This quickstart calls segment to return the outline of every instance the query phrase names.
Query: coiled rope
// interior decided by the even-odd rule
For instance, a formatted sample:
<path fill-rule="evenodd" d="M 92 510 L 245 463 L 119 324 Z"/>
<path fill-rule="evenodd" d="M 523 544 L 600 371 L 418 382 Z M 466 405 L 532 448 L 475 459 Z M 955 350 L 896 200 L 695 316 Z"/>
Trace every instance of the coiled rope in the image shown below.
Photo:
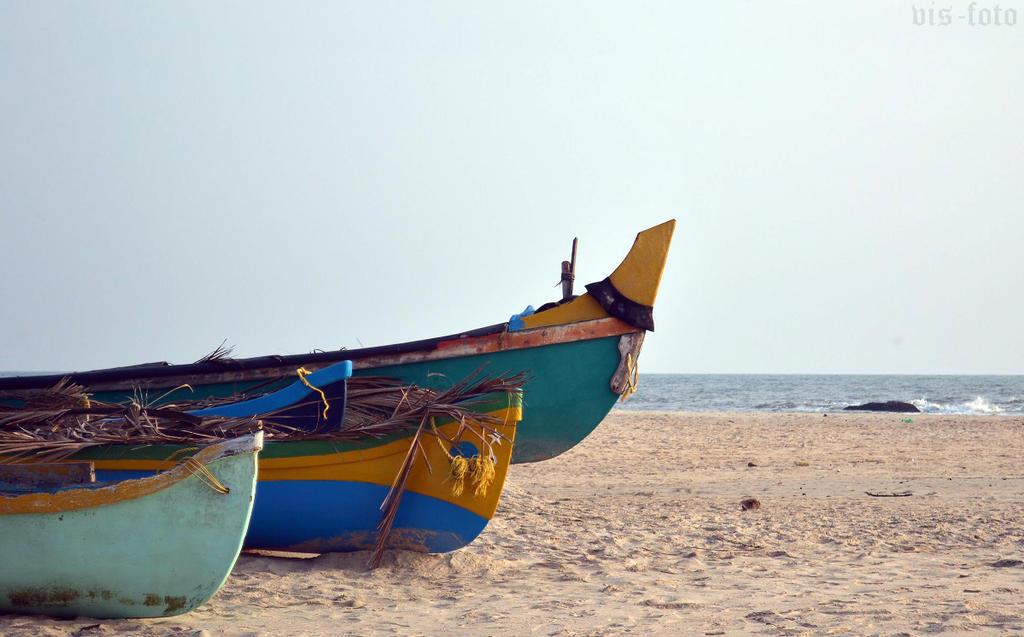
<path fill-rule="evenodd" d="M 467 481 L 475 486 L 474 495 L 478 497 L 484 496 L 495 478 L 496 473 L 495 464 L 488 453 L 486 457 L 480 454 L 468 458 L 462 455 L 452 455 L 443 442 L 443 437 L 437 429 L 434 418 L 431 418 L 430 424 L 440 447 L 450 462 L 450 467 L 448 479 L 452 481 L 452 494 L 457 497 L 462 496 Z M 483 435 L 480 440 L 484 440 Z M 482 442 L 485 447 L 486 442 Z"/>
<path fill-rule="evenodd" d="M 626 385 L 621 395 L 620 402 L 624 402 L 628 397 L 637 391 L 638 383 L 638 362 L 634 361 L 633 357 L 631 352 L 626 352 L 626 359 L 627 370 L 626 379 Z"/>

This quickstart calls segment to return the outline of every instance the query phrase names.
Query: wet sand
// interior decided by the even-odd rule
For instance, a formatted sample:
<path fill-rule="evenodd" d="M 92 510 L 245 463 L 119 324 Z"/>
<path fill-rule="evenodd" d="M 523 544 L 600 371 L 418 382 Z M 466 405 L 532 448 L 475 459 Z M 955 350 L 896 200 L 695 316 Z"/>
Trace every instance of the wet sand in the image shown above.
<path fill-rule="evenodd" d="M 226 585 L 213 600 L 187 616 L 153 620 L 62 620 L 20 615 L 0 616 L 0 635 L 309 635 L 364 634 L 553 635 L 661 634 L 733 635 L 1013 633 L 1024 633 L 1024 418 L 840 412 L 821 414 L 615 412 L 579 446 L 557 458 L 540 463 L 513 466 L 497 516 L 473 544 L 448 555 L 390 552 L 379 570 L 366 570 L 366 553 L 289 557 L 243 554 Z M 760 507 L 743 511 L 740 501 L 755 498 Z"/>

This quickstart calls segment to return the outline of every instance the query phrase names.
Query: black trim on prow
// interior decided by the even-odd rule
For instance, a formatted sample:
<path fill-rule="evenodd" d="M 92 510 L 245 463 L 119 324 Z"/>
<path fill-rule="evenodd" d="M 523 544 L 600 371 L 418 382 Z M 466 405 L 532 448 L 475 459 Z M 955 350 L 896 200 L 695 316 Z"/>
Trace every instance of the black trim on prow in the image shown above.
<path fill-rule="evenodd" d="M 651 306 L 639 304 L 623 295 L 612 283 L 608 277 L 602 281 L 585 285 L 586 289 L 611 316 L 618 318 L 636 327 L 650 331 L 654 331 L 653 310 Z"/>

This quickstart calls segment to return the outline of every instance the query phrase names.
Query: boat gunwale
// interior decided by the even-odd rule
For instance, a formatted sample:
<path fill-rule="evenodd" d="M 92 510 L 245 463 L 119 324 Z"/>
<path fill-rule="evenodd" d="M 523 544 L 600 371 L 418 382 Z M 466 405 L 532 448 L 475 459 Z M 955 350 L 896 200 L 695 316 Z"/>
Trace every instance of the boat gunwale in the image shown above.
<path fill-rule="evenodd" d="M 513 334 L 531 334 L 541 331 L 612 320 L 625 326 L 618 334 L 654 328 L 650 317 L 638 322 L 624 315 L 625 321 L 613 317 L 621 315 L 613 309 L 601 307 L 588 292 L 551 307 L 526 317 L 526 328 L 511 330 L 510 321 L 445 336 L 371 347 L 284 355 L 269 355 L 240 359 L 225 358 L 175 365 L 161 362 L 87 371 L 0 378 L 0 399 L 6 391 L 48 388 L 63 379 L 88 386 L 92 391 L 120 390 L 126 382 L 155 388 L 197 381 L 208 384 L 269 377 L 276 372 L 288 375 L 297 366 L 320 367 L 350 359 L 355 369 L 413 362 L 400 359 L 407 355 L 441 350 L 446 344 L 476 339 L 500 339 Z M 675 226 L 674 219 L 639 233 L 623 261 L 602 284 L 628 303 L 651 311 Z M 616 279 L 624 276 L 642 280 L 649 298 L 634 299 L 616 289 Z M 573 315 L 577 310 L 564 311 L 588 300 L 595 305 L 596 310 Z M 637 268 L 656 262 L 658 271 L 637 276 Z M 490 352 L 518 348 L 501 343 Z M 439 354 L 439 358 L 453 358 L 460 355 L 450 351 Z M 541 316 L 550 316 L 546 322 L 537 323 Z M 471 351 L 461 355 L 468 356 L 477 353 Z M 596 335 L 575 339 L 600 337 Z M 524 343 L 521 347 L 536 346 Z M 396 358 L 394 363 L 384 361 Z"/>
<path fill-rule="evenodd" d="M 0 515 L 41 514 L 58 513 L 91 508 L 133 500 L 147 496 L 177 484 L 194 475 L 195 463 L 208 464 L 238 455 L 258 453 L 263 447 L 263 431 L 258 432 L 200 448 L 196 453 L 166 470 L 151 476 L 129 479 L 105 485 L 69 488 L 56 491 L 42 491 L 13 495 L 0 494 Z"/>
<path fill-rule="evenodd" d="M 88 386 L 90 393 L 125 389 L 129 384 L 155 388 L 267 379 L 276 376 L 284 377 L 293 374 L 296 367 L 317 368 L 350 359 L 355 370 L 361 371 L 378 367 L 439 359 L 457 358 L 479 354 L 521 349 L 621 335 L 641 329 L 613 317 L 603 317 L 597 319 L 510 331 L 506 323 L 452 335 L 385 346 L 281 356 L 272 356 L 156 367 L 135 367 L 53 375 L 0 378 L 0 398 L 6 390 L 47 388 L 64 378 Z"/>
<path fill-rule="evenodd" d="M 394 344 L 354 349 L 346 349 L 286 355 L 267 355 L 245 358 L 231 358 L 192 363 L 174 364 L 162 362 L 86 371 L 39 375 L 31 375 L 0 378 L 0 392 L 10 390 L 46 388 L 65 378 L 93 388 L 105 383 L 145 379 L 160 379 L 190 376 L 207 376 L 216 374 L 268 369 L 289 369 L 298 365 L 325 365 L 358 358 L 401 353 L 436 348 L 439 343 L 471 337 L 484 336 L 501 333 L 508 330 L 508 322 L 454 334 Z"/>

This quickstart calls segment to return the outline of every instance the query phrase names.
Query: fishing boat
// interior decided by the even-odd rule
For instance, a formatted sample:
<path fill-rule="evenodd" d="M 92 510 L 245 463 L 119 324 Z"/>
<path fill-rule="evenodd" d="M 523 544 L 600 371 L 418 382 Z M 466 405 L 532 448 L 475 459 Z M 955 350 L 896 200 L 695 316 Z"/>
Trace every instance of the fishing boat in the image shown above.
<path fill-rule="evenodd" d="M 372 564 L 389 548 L 444 553 L 469 544 L 484 528 L 495 513 L 511 459 L 517 423 L 522 417 L 522 401 L 517 380 L 463 378 L 446 392 L 424 392 L 412 387 L 397 386 L 400 401 L 385 410 L 395 414 L 387 423 L 378 417 L 358 419 L 346 417 L 351 362 L 343 361 L 305 375 L 284 388 L 259 397 L 195 410 L 176 416 L 197 432 L 210 433 L 230 423 L 263 427 L 268 439 L 259 458 L 258 494 L 245 540 L 245 548 L 319 553 L 373 549 Z M 98 478 L 112 480 L 143 476 L 166 469 L 188 444 L 148 444 L 138 446 L 116 445 L 88 446 L 67 457 L 71 461 L 93 463 Z M 166 418 L 170 409 L 165 406 L 154 410 Z M 202 425 L 203 419 L 213 419 L 212 425 Z"/>
<path fill-rule="evenodd" d="M 0 578 L 0 611 L 70 617 L 82 615 L 101 618 L 134 618 L 167 616 L 188 612 L 209 600 L 225 582 L 239 554 L 252 510 L 256 481 L 256 457 L 262 445 L 261 432 L 202 448 L 163 472 L 141 478 L 95 483 L 96 469 L 87 463 L 61 464 L 25 463 L 0 465 L 0 552 L 4 555 Z"/>
<path fill-rule="evenodd" d="M 239 359 L 215 358 L 184 366 L 160 363 L 58 375 L 0 378 L 0 391 L 48 387 L 64 376 L 84 386 L 104 400 L 124 399 L 139 391 L 157 395 L 177 386 L 189 385 L 197 396 L 243 396 L 257 388 L 280 387 L 293 381 L 296 368 L 313 370 L 351 359 L 355 376 L 386 375 L 410 384 L 431 387 L 463 377 L 481 368 L 493 372 L 526 371 L 530 375 L 523 389 L 527 413 L 518 426 L 512 462 L 531 462 L 555 457 L 579 443 L 602 421 L 616 401 L 636 390 L 638 359 L 646 332 L 654 329 L 653 308 L 675 225 L 673 220 L 640 232 L 620 265 L 604 280 L 587 285 L 585 294 L 572 294 L 576 258 L 562 264 L 563 294 L 560 300 L 520 312 L 504 322 L 469 331 L 429 339 L 382 346 L 291 355 Z"/>

